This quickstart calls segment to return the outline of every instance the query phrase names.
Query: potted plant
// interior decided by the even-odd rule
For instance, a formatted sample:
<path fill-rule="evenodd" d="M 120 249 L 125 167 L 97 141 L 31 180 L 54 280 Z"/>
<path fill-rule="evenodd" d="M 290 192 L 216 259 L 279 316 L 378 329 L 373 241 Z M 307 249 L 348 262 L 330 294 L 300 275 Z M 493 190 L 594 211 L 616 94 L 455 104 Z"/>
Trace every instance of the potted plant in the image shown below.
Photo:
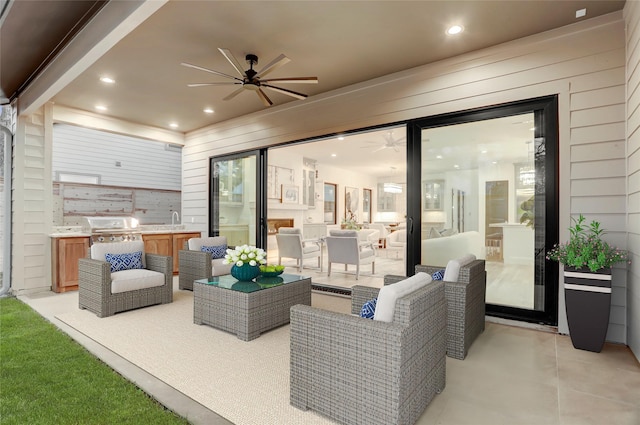
<path fill-rule="evenodd" d="M 574 348 L 597 352 L 601 351 L 605 341 L 609 320 L 611 292 L 611 266 L 616 263 L 627 261 L 628 257 L 627 253 L 611 246 L 601 239 L 605 232 L 597 221 L 593 221 L 587 226 L 585 222 L 585 218 L 581 213 L 578 219 L 572 218 L 573 225 L 570 229 L 570 238 L 568 242 L 555 245 L 547 254 L 547 259 L 559 262 L 564 265 L 564 281 L 565 303 L 570 335 Z"/>
<path fill-rule="evenodd" d="M 358 230 L 359 230 L 359 226 L 357 223 L 357 218 L 355 214 L 351 211 L 347 211 L 346 216 L 342 221 L 341 225 L 341 229 Z"/>
<path fill-rule="evenodd" d="M 266 263 L 266 254 L 264 250 L 253 246 L 243 245 L 232 249 L 227 249 L 225 257 L 223 261 L 224 264 L 233 264 L 230 274 L 239 281 L 250 281 L 255 278 L 260 274 L 260 270 L 259 266 Z"/>

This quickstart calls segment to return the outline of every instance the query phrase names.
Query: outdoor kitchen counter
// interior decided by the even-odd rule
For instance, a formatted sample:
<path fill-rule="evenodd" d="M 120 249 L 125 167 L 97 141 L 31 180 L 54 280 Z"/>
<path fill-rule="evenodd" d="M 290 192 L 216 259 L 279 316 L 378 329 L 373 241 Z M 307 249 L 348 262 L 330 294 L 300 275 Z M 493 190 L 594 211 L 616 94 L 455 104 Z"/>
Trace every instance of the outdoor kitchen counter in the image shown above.
<path fill-rule="evenodd" d="M 52 291 L 57 292 L 64 292 L 78 289 L 78 260 L 88 256 L 91 233 L 67 227 L 58 229 L 54 229 L 54 233 L 49 234 L 51 241 L 52 281 Z M 201 232 L 182 228 L 157 228 L 145 229 L 143 225 L 139 230 L 145 244 L 145 252 L 169 256 L 173 257 L 173 270 L 175 275 L 179 273 L 178 251 L 182 249 L 187 240 L 194 237 L 201 237 Z"/>
<path fill-rule="evenodd" d="M 146 226 L 143 225 L 133 231 L 139 232 L 143 235 L 148 234 L 168 234 L 191 233 L 201 233 L 197 230 L 188 229 L 183 226 L 177 225 L 172 229 L 170 225 Z M 90 237 L 92 232 L 83 231 L 80 226 L 59 226 L 54 227 L 54 231 L 47 236 L 54 238 L 77 237 Z"/>

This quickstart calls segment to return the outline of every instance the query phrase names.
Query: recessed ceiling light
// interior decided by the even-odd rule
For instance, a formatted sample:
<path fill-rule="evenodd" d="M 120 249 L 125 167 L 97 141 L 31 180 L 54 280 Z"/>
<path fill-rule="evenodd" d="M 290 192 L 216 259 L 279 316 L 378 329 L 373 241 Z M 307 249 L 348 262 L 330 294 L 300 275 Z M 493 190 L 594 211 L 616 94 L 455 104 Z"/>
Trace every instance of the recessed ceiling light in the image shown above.
<path fill-rule="evenodd" d="M 492 164 L 497 164 L 497 161 L 493 161 Z"/>
<path fill-rule="evenodd" d="M 115 82 L 116 81 L 111 78 L 107 77 L 101 77 L 100 80 L 101 81 L 108 84 L 114 84 Z"/>
<path fill-rule="evenodd" d="M 459 168 L 459 166 L 460 165 L 456 164 L 455 163 L 454 168 L 458 169 L 456 168 Z"/>
<path fill-rule="evenodd" d="M 343 136 L 339 136 L 338 139 L 339 140 L 344 140 L 344 137 Z"/>
<path fill-rule="evenodd" d="M 95 108 L 96 109 L 100 111 L 106 111 L 108 108 L 106 106 L 102 105 L 96 105 Z"/>
<path fill-rule="evenodd" d="M 214 112 L 215 111 L 211 108 L 206 108 L 202 111 L 208 114 L 213 114 Z"/>
<path fill-rule="evenodd" d="M 178 124 L 176 123 L 170 123 L 169 126 L 173 128 L 178 128 Z"/>
<path fill-rule="evenodd" d="M 332 155 L 331 153 L 331 157 L 337 157 L 337 154 L 333 153 Z"/>
<path fill-rule="evenodd" d="M 455 35 L 460 33 L 463 32 L 464 28 L 460 25 L 454 25 L 450 27 L 449 27 L 446 32 L 449 35 Z"/>
<path fill-rule="evenodd" d="M 441 159 L 444 157 L 441 155 L 437 155 L 436 157 L 437 159 Z"/>

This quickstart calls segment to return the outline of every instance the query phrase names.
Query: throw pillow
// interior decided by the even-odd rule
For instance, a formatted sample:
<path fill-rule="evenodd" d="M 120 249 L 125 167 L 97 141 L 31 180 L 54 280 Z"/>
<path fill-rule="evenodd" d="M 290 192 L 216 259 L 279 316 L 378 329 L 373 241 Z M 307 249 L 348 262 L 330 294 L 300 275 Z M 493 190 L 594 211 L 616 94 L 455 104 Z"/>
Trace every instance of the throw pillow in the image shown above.
<path fill-rule="evenodd" d="M 211 253 L 212 257 L 212 259 L 217 259 L 224 258 L 227 249 L 227 245 L 225 244 L 226 245 L 214 246 L 203 246 L 201 247 L 201 251 Z"/>
<path fill-rule="evenodd" d="M 388 322 L 392 322 L 394 316 L 396 303 L 397 299 L 402 297 L 429 284 L 432 280 L 431 276 L 423 272 L 419 272 L 414 275 L 394 284 L 384 285 L 379 291 L 375 309 L 374 320 Z"/>
<path fill-rule="evenodd" d="M 441 269 L 433 273 L 432 278 L 435 281 L 439 280 L 443 280 L 445 272 L 445 269 Z"/>
<path fill-rule="evenodd" d="M 371 319 L 373 319 L 375 312 L 377 298 L 368 301 L 364 303 L 363 307 L 362 307 L 359 315 L 364 318 Z"/>
<path fill-rule="evenodd" d="M 136 252 L 119 254 L 115 254 L 107 253 L 105 256 L 106 261 L 111 264 L 111 271 L 112 273 L 125 270 L 136 269 L 142 269 L 142 254 L 141 250 Z"/>
<path fill-rule="evenodd" d="M 442 236 L 435 227 L 431 227 L 428 237 L 428 239 L 440 238 Z"/>

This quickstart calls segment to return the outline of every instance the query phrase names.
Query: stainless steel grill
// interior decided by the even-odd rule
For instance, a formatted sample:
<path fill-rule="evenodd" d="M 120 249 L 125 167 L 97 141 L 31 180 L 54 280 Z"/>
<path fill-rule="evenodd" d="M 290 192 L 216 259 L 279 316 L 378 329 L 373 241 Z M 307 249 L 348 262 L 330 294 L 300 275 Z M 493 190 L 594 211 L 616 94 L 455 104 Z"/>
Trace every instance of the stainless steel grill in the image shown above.
<path fill-rule="evenodd" d="M 101 243 L 142 240 L 142 236 L 138 226 L 138 221 L 133 217 L 83 217 L 82 231 L 90 233 L 90 238 L 91 244 Z"/>

